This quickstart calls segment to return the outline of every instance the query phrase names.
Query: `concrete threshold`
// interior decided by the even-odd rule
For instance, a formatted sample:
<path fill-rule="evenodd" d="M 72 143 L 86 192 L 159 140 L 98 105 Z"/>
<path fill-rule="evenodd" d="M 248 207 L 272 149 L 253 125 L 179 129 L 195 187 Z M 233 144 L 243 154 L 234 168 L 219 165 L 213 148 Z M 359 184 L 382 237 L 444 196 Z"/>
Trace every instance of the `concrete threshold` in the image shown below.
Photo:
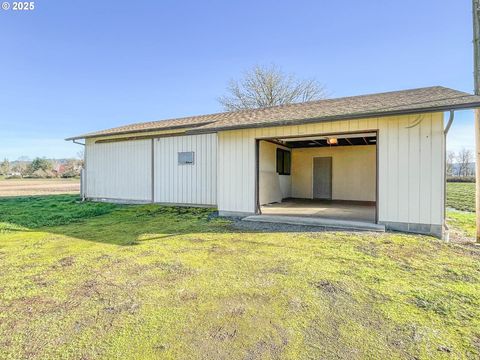
<path fill-rule="evenodd" d="M 320 218 L 290 216 L 272 215 L 252 215 L 244 218 L 241 220 L 246 221 L 274 223 L 309 226 L 315 226 L 327 228 L 350 230 L 372 231 L 379 232 L 385 232 L 385 226 L 383 225 L 366 222 Z"/>

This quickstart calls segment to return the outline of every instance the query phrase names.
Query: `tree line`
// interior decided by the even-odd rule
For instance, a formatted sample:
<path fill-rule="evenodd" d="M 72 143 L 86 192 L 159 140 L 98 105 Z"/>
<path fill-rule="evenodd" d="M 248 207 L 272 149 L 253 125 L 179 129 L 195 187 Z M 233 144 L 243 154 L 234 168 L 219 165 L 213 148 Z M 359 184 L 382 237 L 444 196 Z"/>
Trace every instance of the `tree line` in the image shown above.
<path fill-rule="evenodd" d="M 2 175 L 6 178 L 67 178 L 78 177 L 83 166 L 83 160 L 75 159 L 68 159 L 60 161 L 37 157 L 31 161 L 16 161 L 10 162 L 8 159 L 4 159 L 0 164 L 0 175 Z"/>
<path fill-rule="evenodd" d="M 448 151 L 446 159 L 446 172 L 448 177 L 475 177 L 474 155 L 472 151 L 464 148 L 457 152 L 452 151 Z"/>

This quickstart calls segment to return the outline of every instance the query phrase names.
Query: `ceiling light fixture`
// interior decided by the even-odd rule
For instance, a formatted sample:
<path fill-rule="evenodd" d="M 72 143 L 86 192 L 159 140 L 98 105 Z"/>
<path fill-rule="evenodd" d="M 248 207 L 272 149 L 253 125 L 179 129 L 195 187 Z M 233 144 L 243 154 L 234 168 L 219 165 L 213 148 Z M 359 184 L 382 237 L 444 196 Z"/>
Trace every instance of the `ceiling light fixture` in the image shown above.
<path fill-rule="evenodd" d="M 327 138 L 327 143 L 330 145 L 337 145 L 338 143 L 338 139 L 336 138 Z"/>

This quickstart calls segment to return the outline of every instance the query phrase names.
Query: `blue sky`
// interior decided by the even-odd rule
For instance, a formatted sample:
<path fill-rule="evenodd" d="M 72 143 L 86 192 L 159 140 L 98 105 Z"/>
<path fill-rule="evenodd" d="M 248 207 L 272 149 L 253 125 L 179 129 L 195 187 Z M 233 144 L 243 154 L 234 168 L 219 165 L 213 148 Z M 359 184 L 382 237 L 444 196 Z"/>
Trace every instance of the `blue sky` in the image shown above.
<path fill-rule="evenodd" d="M 304 1 L 109 1 L 43 1 L 35 1 L 35 10 L 30 12 L 0 11 L 0 158 L 16 159 L 20 156 L 70 157 L 76 155 L 80 147 L 62 140 L 68 136 L 129 123 L 215 112 L 222 110 L 216 99 L 224 93 L 227 82 L 255 64 L 276 64 L 284 70 L 300 77 L 316 78 L 326 86 L 333 97 L 435 85 L 442 85 L 469 92 L 473 92 L 471 10 L 469 1 L 436 0 Z M 473 148 L 473 113 L 466 111 L 458 114 L 448 140 L 448 147 L 456 151 L 462 147 Z"/>

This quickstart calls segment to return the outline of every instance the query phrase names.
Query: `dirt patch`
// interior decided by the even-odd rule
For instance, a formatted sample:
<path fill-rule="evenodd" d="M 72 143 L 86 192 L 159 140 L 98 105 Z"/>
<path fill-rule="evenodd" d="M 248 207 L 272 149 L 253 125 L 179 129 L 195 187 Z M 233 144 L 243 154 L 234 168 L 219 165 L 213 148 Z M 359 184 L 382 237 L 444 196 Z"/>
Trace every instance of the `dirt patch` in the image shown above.
<path fill-rule="evenodd" d="M 478 258 L 480 258 L 480 245 L 476 243 L 469 242 L 469 243 L 458 244 L 456 245 L 452 245 L 455 250 L 459 253 L 463 255 L 472 256 Z"/>
<path fill-rule="evenodd" d="M 198 298 L 198 294 L 195 292 L 183 289 L 179 292 L 178 297 L 182 302 L 185 302 L 195 300 Z"/>
<path fill-rule="evenodd" d="M 239 317 L 244 315 L 245 313 L 245 307 L 242 305 L 237 305 L 239 306 L 235 306 L 230 309 L 229 315 L 233 317 Z"/>
<path fill-rule="evenodd" d="M 53 268 L 57 269 L 58 268 L 63 268 L 72 266 L 75 262 L 75 257 L 71 256 L 67 256 L 69 257 L 65 257 L 59 260 L 57 264 L 53 265 Z"/>
<path fill-rule="evenodd" d="M 46 279 L 46 278 L 39 274 L 32 276 L 32 281 L 36 286 L 41 287 L 46 287 L 51 285 L 54 284 L 54 281 Z"/>
<path fill-rule="evenodd" d="M 459 229 L 455 228 L 450 228 L 449 233 L 449 238 L 450 242 L 460 244 L 468 244 L 475 243 L 475 239 L 465 234 L 465 232 Z"/>
<path fill-rule="evenodd" d="M 416 269 L 410 262 L 408 259 L 396 259 L 397 264 L 398 262 L 398 267 L 402 270 L 408 272 L 414 272 Z"/>
<path fill-rule="evenodd" d="M 378 312 L 374 310 L 371 303 L 356 299 L 352 294 L 357 293 L 359 289 L 351 288 L 341 281 L 323 279 L 311 284 L 318 290 L 320 298 L 323 303 L 325 311 L 314 317 L 306 330 L 306 342 L 312 358 L 345 359 L 352 359 L 375 358 L 386 349 L 376 349 L 355 341 L 356 335 L 354 331 L 348 336 L 339 330 L 354 327 L 373 333 L 379 340 L 379 344 L 388 344 L 393 356 L 401 354 L 400 358 L 409 358 L 408 354 L 415 353 L 411 348 L 412 342 L 409 329 L 397 328 L 392 328 L 392 324 Z M 377 295 L 368 296 L 369 300 L 384 301 L 381 296 Z"/>
<path fill-rule="evenodd" d="M 96 261 L 110 260 L 112 257 L 111 255 L 107 254 L 103 254 L 95 258 Z"/>
<path fill-rule="evenodd" d="M 184 265 L 179 261 L 170 262 L 168 261 L 156 261 L 145 267 L 139 275 L 144 280 L 141 282 L 146 283 L 155 284 L 163 286 L 168 287 L 176 286 L 178 282 L 190 277 L 197 275 L 197 270 L 191 268 Z M 148 277 L 144 275 L 149 271 Z"/>
<path fill-rule="evenodd" d="M 237 335 L 238 330 L 232 325 L 227 325 L 223 326 L 220 326 L 211 330 L 210 335 L 210 337 L 216 340 L 221 341 L 225 341 L 234 339 Z"/>
<path fill-rule="evenodd" d="M 267 337 L 258 341 L 253 347 L 248 350 L 245 359 L 250 360 L 263 359 L 267 358 L 274 359 L 281 359 L 281 356 L 285 348 L 289 343 L 288 338 L 288 334 L 286 330 L 278 325 L 271 323 L 271 326 L 275 329 L 275 333 L 270 335 Z"/>
<path fill-rule="evenodd" d="M 187 267 L 182 264 L 182 263 L 178 261 L 172 262 L 158 261 L 152 264 L 154 265 L 154 266 L 170 274 L 174 274 L 182 276 L 186 276 L 195 274 L 196 272 L 194 270 Z"/>
<path fill-rule="evenodd" d="M 320 280 L 314 284 L 315 287 L 323 292 L 323 293 L 334 296 L 343 295 L 349 295 L 348 291 L 346 291 L 344 285 L 339 282 L 334 282 L 327 280 Z"/>
<path fill-rule="evenodd" d="M 299 297 L 294 297 L 290 299 L 289 298 L 288 304 L 289 310 L 290 310 L 295 313 L 300 313 L 305 310 L 308 309 L 308 304 L 305 302 Z"/>
<path fill-rule="evenodd" d="M 119 303 L 115 303 L 115 304 L 104 307 L 104 311 L 105 311 L 112 314 L 117 314 L 125 312 L 132 314 L 138 313 L 137 312 L 139 308 L 139 304 L 132 299 L 127 299 L 126 301 Z"/>
<path fill-rule="evenodd" d="M 264 270 L 265 273 L 275 274 L 284 275 L 288 275 L 289 273 L 289 269 L 287 265 L 282 263 L 273 267 L 265 269 Z"/>
<path fill-rule="evenodd" d="M 480 355 L 480 334 L 476 334 L 478 335 L 474 335 L 472 341 L 472 345 L 476 351 L 478 356 L 479 353 Z"/>
<path fill-rule="evenodd" d="M 378 248 L 376 244 L 371 242 L 370 243 L 364 244 L 362 244 L 356 247 L 356 250 L 366 255 L 377 258 L 379 256 L 378 253 Z"/>
<path fill-rule="evenodd" d="M 56 301 L 52 299 L 48 298 L 44 296 L 35 296 L 26 298 L 19 299 L 14 301 L 11 307 L 17 311 L 29 314 L 45 314 L 56 311 L 60 304 Z"/>
<path fill-rule="evenodd" d="M 234 318 L 243 316 L 246 312 L 246 307 L 249 301 L 241 297 L 231 297 L 229 298 L 223 298 L 221 304 L 220 308 L 218 309 L 218 313 L 220 317 L 225 318 L 230 318 L 234 319 Z"/>

